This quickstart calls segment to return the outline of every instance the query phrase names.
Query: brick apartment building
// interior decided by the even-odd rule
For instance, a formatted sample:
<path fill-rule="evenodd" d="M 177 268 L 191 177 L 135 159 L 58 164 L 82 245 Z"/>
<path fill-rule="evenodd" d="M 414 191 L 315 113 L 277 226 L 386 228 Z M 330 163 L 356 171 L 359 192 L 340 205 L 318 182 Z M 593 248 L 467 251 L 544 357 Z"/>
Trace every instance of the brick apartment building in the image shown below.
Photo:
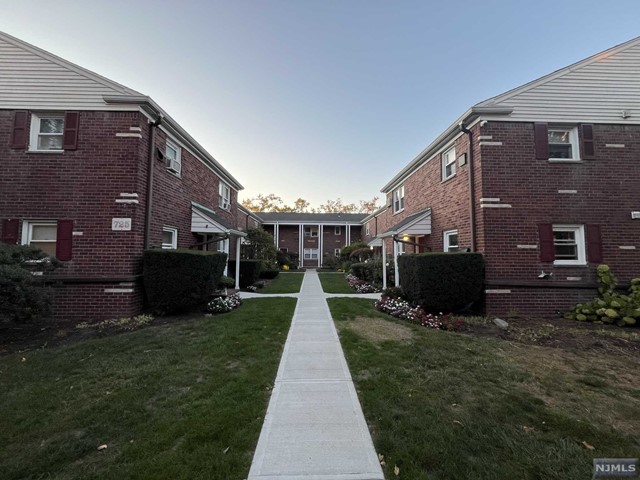
<path fill-rule="evenodd" d="M 486 261 L 486 312 L 496 315 L 515 310 L 522 314 L 549 316 L 595 294 L 595 265 L 606 262 L 624 284 L 640 271 L 640 37 L 471 107 L 382 188 L 387 205 L 372 214 L 311 214 L 251 212 L 236 203 L 241 184 L 150 98 L 0 32 L 0 139 L 0 158 L 4 164 L 0 180 L 0 235 L 3 242 L 30 244 L 56 255 L 66 266 L 48 279 L 56 288 L 56 316 L 73 320 L 88 320 L 139 313 L 143 300 L 140 259 L 145 248 L 216 248 L 237 256 L 244 229 L 261 225 L 273 235 L 278 249 L 299 255 L 300 266 L 317 267 L 346 244 L 362 239 L 392 260 L 404 252 L 469 250 L 483 253 Z"/>
<path fill-rule="evenodd" d="M 501 315 L 513 310 L 521 314 L 550 316 L 596 294 L 595 266 L 608 263 L 623 284 L 640 274 L 640 65 L 640 37 L 471 107 L 382 188 L 388 204 L 364 220 L 364 238 L 373 246 L 394 257 L 405 251 L 453 251 L 462 249 L 484 253 L 486 264 L 486 312 Z"/>
<path fill-rule="evenodd" d="M 338 256 L 341 249 L 345 246 L 361 240 L 362 222 L 367 214 L 325 213 L 288 213 L 256 212 L 261 224 L 266 231 L 273 235 L 277 248 L 282 252 L 294 254 L 298 256 L 300 267 L 321 267 L 327 257 Z"/>
<path fill-rule="evenodd" d="M 235 255 L 243 233 L 238 226 L 237 193 L 243 186 L 150 98 L 5 34 L 0 33 L 0 156 L 3 166 L 0 176 L 0 234 L 3 242 L 34 245 L 56 256 L 66 266 L 47 279 L 55 286 L 55 316 L 61 319 L 88 320 L 137 314 L 142 307 L 141 259 L 144 248 L 215 248 Z"/>

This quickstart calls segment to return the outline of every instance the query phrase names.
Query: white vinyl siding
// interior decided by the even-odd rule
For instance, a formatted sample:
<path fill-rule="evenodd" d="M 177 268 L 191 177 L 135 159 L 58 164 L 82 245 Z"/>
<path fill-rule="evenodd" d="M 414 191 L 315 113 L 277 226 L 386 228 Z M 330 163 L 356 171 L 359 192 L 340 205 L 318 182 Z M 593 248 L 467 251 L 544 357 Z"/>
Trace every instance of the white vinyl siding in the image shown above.
<path fill-rule="evenodd" d="M 122 94 L 139 95 L 139 93 L 76 66 L 71 67 L 63 66 L 64 62 L 45 53 L 41 56 L 33 52 L 39 51 L 30 47 L 24 47 L 18 42 L 0 33 L 0 104 L 5 109 L 62 109 L 66 110 L 95 108 L 106 110 L 103 95 L 113 95 Z"/>
<path fill-rule="evenodd" d="M 548 79 L 534 82 L 480 103 L 478 106 L 492 106 L 496 105 L 514 107 L 512 115 L 495 118 L 510 121 L 527 121 L 579 123 L 587 121 L 591 123 L 637 123 L 637 114 L 633 113 L 640 111 L 640 41 L 636 40 L 619 51 L 601 55 L 582 65 L 575 65 L 550 75 Z M 622 117 L 623 110 L 632 115 L 626 119 Z"/>

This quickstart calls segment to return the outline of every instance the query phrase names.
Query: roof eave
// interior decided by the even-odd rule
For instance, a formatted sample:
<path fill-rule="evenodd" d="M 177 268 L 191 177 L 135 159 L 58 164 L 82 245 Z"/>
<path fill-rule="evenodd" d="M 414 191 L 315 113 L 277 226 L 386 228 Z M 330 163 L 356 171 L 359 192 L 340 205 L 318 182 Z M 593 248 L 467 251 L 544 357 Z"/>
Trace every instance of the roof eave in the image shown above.
<path fill-rule="evenodd" d="M 162 115 L 164 117 L 162 125 L 176 138 L 190 147 L 205 160 L 208 165 L 225 181 L 238 191 L 245 188 L 210 154 L 189 134 L 149 96 L 121 95 L 104 95 L 103 100 L 109 104 L 118 104 L 122 105 L 127 104 L 140 106 L 144 112 L 152 116 Z"/>
<path fill-rule="evenodd" d="M 426 161 L 430 158 L 441 148 L 451 141 L 453 137 L 460 132 L 460 124 L 464 125 L 469 123 L 481 116 L 502 115 L 510 115 L 513 111 L 513 107 L 495 106 L 474 106 L 468 110 L 454 122 L 429 145 L 421 152 L 389 182 L 381 188 L 381 192 L 387 194 L 399 185 Z"/>

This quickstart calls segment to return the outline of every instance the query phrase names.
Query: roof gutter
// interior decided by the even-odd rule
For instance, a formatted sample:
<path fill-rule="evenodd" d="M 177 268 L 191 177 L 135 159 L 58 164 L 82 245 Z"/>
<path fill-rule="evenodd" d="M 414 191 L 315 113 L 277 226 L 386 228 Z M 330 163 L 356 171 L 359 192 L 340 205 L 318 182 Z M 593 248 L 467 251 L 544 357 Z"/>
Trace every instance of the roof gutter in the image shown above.
<path fill-rule="evenodd" d="M 236 190 L 241 190 L 245 188 L 210 154 L 151 98 L 143 95 L 138 96 L 132 95 L 106 95 L 102 97 L 107 104 L 128 105 L 138 105 L 148 115 L 153 118 L 157 118 L 160 114 L 164 117 L 163 126 L 167 131 L 179 140 L 194 150 L 208 166 L 214 170 L 224 181 L 228 183 Z"/>
<path fill-rule="evenodd" d="M 474 106 L 468 110 L 443 132 L 429 145 L 421 152 L 387 184 L 381 188 L 381 192 L 386 194 L 399 186 L 408 177 L 413 173 L 436 153 L 460 133 L 460 124 L 468 125 L 482 115 L 510 115 L 513 111 L 513 107 L 480 107 Z"/>

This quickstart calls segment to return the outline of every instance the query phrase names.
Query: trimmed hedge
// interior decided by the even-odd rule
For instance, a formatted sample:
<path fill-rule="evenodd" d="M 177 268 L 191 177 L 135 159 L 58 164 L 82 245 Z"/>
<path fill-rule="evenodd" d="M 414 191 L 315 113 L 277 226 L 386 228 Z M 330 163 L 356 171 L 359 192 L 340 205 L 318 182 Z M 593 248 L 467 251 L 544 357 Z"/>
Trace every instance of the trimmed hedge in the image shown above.
<path fill-rule="evenodd" d="M 240 260 L 240 287 L 245 288 L 253 284 L 258 281 L 262 267 L 262 260 Z M 230 260 L 228 264 L 228 275 L 235 279 L 236 273 L 236 260 Z"/>
<path fill-rule="evenodd" d="M 483 256 L 478 253 L 439 253 L 405 254 L 398 257 L 400 284 L 404 293 L 410 301 L 414 302 L 428 311 L 455 312 L 474 304 L 478 305 L 482 298 L 484 274 L 484 263 Z"/>
<path fill-rule="evenodd" d="M 274 279 L 279 275 L 280 271 L 275 269 L 267 269 L 261 271 L 259 277 L 262 279 Z"/>
<path fill-rule="evenodd" d="M 190 250 L 165 250 L 157 249 L 145 251 L 143 259 L 144 271 L 144 286 L 148 304 L 153 310 L 162 314 L 178 313 L 200 308 L 204 308 L 220 281 L 228 258 L 225 253 Z"/>
<path fill-rule="evenodd" d="M 353 263 L 351 266 L 351 272 L 357 277 L 361 280 L 369 282 L 374 282 L 374 265 L 371 263 L 366 263 L 362 262 L 360 263 Z"/>

